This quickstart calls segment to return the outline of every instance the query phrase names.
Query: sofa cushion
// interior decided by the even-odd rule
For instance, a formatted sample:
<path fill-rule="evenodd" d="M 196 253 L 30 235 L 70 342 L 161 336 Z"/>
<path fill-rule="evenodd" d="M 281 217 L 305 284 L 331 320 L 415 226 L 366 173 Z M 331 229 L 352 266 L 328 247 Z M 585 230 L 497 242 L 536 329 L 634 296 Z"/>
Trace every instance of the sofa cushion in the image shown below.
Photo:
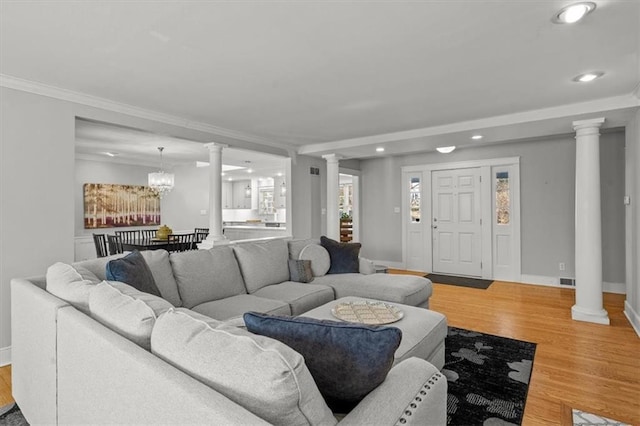
<path fill-rule="evenodd" d="M 228 246 L 221 246 L 206 250 L 194 250 L 172 253 L 170 259 L 174 274 L 184 306 L 190 308 L 209 301 L 223 299 L 228 297 L 246 293 L 246 291 L 239 267 L 232 249 Z"/>
<path fill-rule="evenodd" d="M 145 250 L 140 252 L 147 263 L 162 297 L 176 307 L 182 306 L 182 301 L 178 290 L 178 286 L 173 274 L 172 267 L 169 258 L 169 252 L 165 250 Z"/>
<path fill-rule="evenodd" d="M 384 327 L 300 317 L 278 317 L 255 313 L 245 313 L 244 318 L 247 329 L 251 332 L 277 339 L 301 354 L 327 404 L 336 412 L 344 413 L 349 411 L 370 392 L 383 382 L 394 361 L 394 354 L 400 344 L 402 332 L 394 327 Z"/>
<path fill-rule="evenodd" d="M 343 243 L 321 236 L 321 244 L 329 253 L 331 265 L 327 273 L 330 274 L 353 273 L 359 273 L 359 255 L 361 244 L 359 243 Z"/>
<path fill-rule="evenodd" d="M 324 276 L 328 271 L 330 267 L 330 257 L 328 251 L 323 247 L 320 244 L 307 244 L 300 252 L 299 257 L 300 260 L 309 260 L 311 263 L 311 268 L 314 275 L 316 277 Z"/>
<path fill-rule="evenodd" d="M 74 266 L 60 262 L 57 262 L 48 268 L 46 274 L 46 290 L 50 293 L 64 300 L 85 313 L 89 314 L 89 297 L 90 293 L 101 280 L 93 273 L 82 266 Z"/>
<path fill-rule="evenodd" d="M 311 260 L 305 260 L 289 259 L 288 261 L 290 277 L 290 280 L 295 282 L 306 283 L 313 281 L 313 272 L 311 268 Z"/>
<path fill-rule="evenodd" d="M 121 253 L 100 258 L 90 259 L 75 262 L 71 264 L 74 268 L 80 266 L 88 270 L 94 274 L 101 281 L 106 279 L 106 266 L 109 261 L 120 258 L 126 256 L 130 252 Z"/>
<path fill-rule="evenodd" d="M 152 352 L 174 366 L 199 380 L 270 423 L 278 425 L 335 425 L 336 421 L 323 399 L 301 355 L 280 342 L 262 336 L 258 336 L 236 327 L 225 325 L 213 325 L 181 312 L 170 310 L 158 319 L 152 333 L 151 344 Z"/>
<path fill-rule="evenodd" d="M 333 287 L 336 298 L 351 296 L 366 298 L 398 303 L 413 306 L 424 306 L 432 293 L 432 285 L 430 281 L 423 277 L 411 275 L 401 275 L 379 274 L 364 275 L 355 273 L 351 274 L 329 274 L 323 277 L 317 277 L 313 283 Z"/>
<path fill-rule="evenodd" d="M 123 282 L 131 286 L 140 291 L 145 292 L 160 297 L 160 292 L 156 284 L 150 269 L 145 260 L 142 256 L 139 251 L 135 250 L 121 258 L 113 260 L 107 263 L 106 270 L 106 274 L 107 280 Z"/>
<path fill-rule="evenodd" d="M 309 310 L 333 300 L 334 300 L 334 293 L 332 288 L 324 285 L 306 284 L 301 284 L 287 281 L 283 283 L 267 286 L 262 288 L 254 293 L 255 296 L 282 301 L 288 303 L 292 315 L 299 315 Z"/>
<path fill-rule="evenodd" d="M 246 288 L 248 293 L 252 293 L 267 285 L 276 284 L 289 280 L 288 255 L 287 243 L 283 240 L 278 239 L 262 243 L 248 243 L 235 245 L 233 248 L 240 267 Z"/>
<path fill-rule="evenodd" d="M 199 305 L 194 306 L 192 310 L 212 318 L 223 321 L 235 317 L 239 316 L 249 311 L 253 311 L 284 315 L 291 315 L 291 310 L 289 304 L 285 302 L 247 294 L 242 294 L 223 299 L 206 302 Z"/>
<path fill-rule="evenodd" d="M 173 307 L 169 302 L 159 297 L 139 290 L 127 284 L 115 281 L 103 281 L 97 285 L 90 295 L 89 300 L 90 315 L 104 325 L 149 351 L 150 345 L 151 332 L 157 317 L 162 313 Z"/>

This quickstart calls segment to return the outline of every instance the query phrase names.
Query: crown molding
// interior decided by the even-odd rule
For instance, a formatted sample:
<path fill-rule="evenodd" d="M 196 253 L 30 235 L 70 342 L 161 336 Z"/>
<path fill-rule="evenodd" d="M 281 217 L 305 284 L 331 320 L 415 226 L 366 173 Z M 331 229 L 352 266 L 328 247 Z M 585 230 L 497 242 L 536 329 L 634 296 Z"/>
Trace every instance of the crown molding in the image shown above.
<path fill-rule="evenodd" d="M 343 149 L 413 139 L 462 132 L 470 132 L 490 128 L 514 125 L 531 122 L 596 113 L 601 113 L 607 111 L 640 107 L 640 99 L 632 95 L 620 96 L 579 103 L 570 104 L 547 108 L 485 118 L 430 127 L 342 140 L 306 145 L 301 147 L 297 152 L 302 155 L 338 151 Z"/>
<path fill-rule="evenodd" d="M 282 149 L 287 151 L 297 148 L 291 145 L 273 141 L 255 135 L 190 120 L 180 117 L 134 106 L 78 92 L 4 74 L 0 74 L 0 86 L 66 101 L 128 115 L 194 130 L 210 133 L 215 136 L 220 136 Z"/>

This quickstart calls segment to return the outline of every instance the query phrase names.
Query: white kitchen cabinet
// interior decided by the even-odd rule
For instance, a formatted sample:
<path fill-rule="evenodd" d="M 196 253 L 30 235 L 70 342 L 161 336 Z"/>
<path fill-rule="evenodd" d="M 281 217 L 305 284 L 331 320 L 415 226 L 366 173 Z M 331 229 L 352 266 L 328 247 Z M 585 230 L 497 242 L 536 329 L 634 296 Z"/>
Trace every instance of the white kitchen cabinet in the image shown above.
<path fill-rule="evenodd" d="M 251 188 L 251 180 L 242 180 L 240 181 L 233 182 L 233 208 L 240 209 L 251 209 L 251 196 L 247 197 L 246 195 L 247 187 Z"/>
<path fill-rule="evenodd" d="M 286 197 L 288 189 L 287 185 L 286 187 L 285 177 L 274 177 L 273 200 L 273 204 L 274 208 L 278 209 L 282 208 L 286 208 Z M 284 188 L 286 188 L 283 194 L 283 183 L 285 184 Z"/>

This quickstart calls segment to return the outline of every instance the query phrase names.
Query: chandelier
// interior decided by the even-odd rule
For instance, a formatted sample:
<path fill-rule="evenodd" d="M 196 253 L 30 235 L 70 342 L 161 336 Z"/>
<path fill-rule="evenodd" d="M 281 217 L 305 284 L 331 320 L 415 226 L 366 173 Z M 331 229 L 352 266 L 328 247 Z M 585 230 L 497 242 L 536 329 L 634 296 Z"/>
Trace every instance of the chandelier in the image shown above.
<path fill-rule="evenodd" d="M 174 173 L 166 173 L 163 169 L 163 162 L 162 153 L 165 147 L 158 147 L 160 154 L 160 172 L 148 173 L 148 186 L 151 187 L 162 199 L 162 196 L 172 190 L 174 186 Z"/>

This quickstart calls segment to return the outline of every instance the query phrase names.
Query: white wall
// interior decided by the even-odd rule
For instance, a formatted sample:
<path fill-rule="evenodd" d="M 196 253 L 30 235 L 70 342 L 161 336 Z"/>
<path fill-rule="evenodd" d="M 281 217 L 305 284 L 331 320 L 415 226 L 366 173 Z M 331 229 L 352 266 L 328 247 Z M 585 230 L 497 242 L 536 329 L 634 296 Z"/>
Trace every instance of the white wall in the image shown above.
<path fill-rule="evenodd" d="M 0 363 L 6 363 L 9 356 L 10 336 L 10 278 L 43 274 L 48 266 L 56 261 L 73 261 L 74 251 L 73 239 L 74 231 L 74 201 L 72 189 L 74 185 L 74 148 L 75 124 L 71 106 L 67 103 L 4 88 L 0 88 L 0 273 Z"/>
<path fill-rule="evenodd" d="M 531 141 L 456 150 L 451 154 L 425 153 L 406 156 L 381 158 L 361 161 L 362 179 L 362 231 L 363 255 L 370 258 L 395 262 L 402 262 L 402 228 L 401 215 L 394 212 L 394 207 L 401 207 L 401 166 L 520 156 L 521 160 L 520 178 L 521 184 L 521 224 L 522 274 L 555 277 L 574 277 L 574 271 L 575 141 L 572 135 Z M 603 272 L 605 282 L 624 283 L 624 208 L 621 201 L 624 184 L 624 132 L 602 134 L 601 141 L 601 166 L 603 197 L 603 246 L 607 252 L 604 258 Z M 561 273 L 558 269 L 558 262 L 566 263 L 566 270 Z"/>
<path fill-rule="evenodd" d="M 633 121 L 627 126 L 626 135 L 626 175 L 625 194 L 629 195 L 631 203 L 625 208 L 626 238 L 626 289 L 625 314 L 635 328 L 636 332 L 640 337 L 640 111 L 637 111 Z"/>

